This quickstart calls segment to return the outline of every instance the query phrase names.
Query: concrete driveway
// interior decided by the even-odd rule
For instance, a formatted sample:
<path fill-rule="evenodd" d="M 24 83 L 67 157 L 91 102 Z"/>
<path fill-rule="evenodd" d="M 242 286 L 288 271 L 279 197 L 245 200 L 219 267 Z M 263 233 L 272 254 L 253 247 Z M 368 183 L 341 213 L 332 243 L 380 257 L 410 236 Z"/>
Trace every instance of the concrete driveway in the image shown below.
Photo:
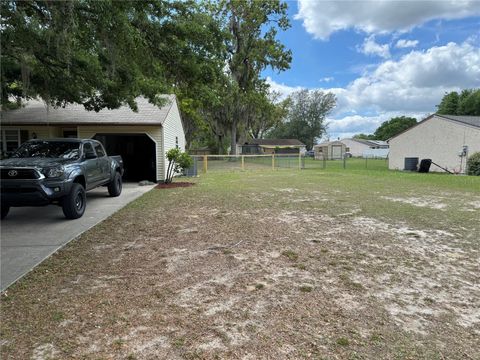
<path fill-rule="evenodd" d="M 82 218 L 75 220 L 65 220 L 61 207 L 56 206 L 12 208 L 6 218 L 1 223 L 0 237 L 1 253 L 1 292 L 7 288 L 56 251 L 73 239 L 111 215 L 152 188 L 154 186 L 139 186 L 135 183 L 124 183 L 121 196 L 114 198 L 108 196 L 107 188 L 101 187 L 87 193 L 87 209 Z"/>

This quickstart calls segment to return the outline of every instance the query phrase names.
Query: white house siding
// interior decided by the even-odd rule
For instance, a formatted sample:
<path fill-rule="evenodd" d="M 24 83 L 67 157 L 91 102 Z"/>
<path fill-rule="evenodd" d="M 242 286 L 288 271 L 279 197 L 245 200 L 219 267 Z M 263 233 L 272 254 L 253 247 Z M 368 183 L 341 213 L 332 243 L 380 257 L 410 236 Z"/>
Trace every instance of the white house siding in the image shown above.
<path fill-rule="evenodd" d="M 165 179 L 166 173 L 166 165 L 168 162 L 166 159 L 166 152 L 172 148 L 176 148 L 178 139 L 178 147 L 183 151 L 185 151 L 186 142 L 182 123 L 178 107 L 175 103 L 171 108 L 163 124 L 163 134 L 164 152 L 160 155 L 163 160 L 163 167 L 157 167 L 157 172 L 158 170 L 162 180 Z M 177 101 L 174 98 L 173 101 Z"/>
<path fill-rule="evenodd" d="M 112 126 L 99 125 L 97 126 L 78 126 L 78 138 L 93 138 L 97 133 L 116 134 L 147 134 L 156 144 L 156 159 L 157 177 L 157 181 L 161 181 L 164 180 L 164 165 L 162 147 L 162 128 L 160 125 L 156 126 L 145 126 L 141 125 L 131 126 L 120 126 L 116 125 Z"/>
<path fill-rule="evenodd" d="M 351 139 L 342 139 L 341 142 L 345 144 L 345 146 L 350 149 L 346 151 L 351 153 L 353 157 L 360 157 L 362 156 L 364 151 L 369 149 L 371 148 L 367 145 Z"/>
<path fill-rule="evenodd" d="M 468 145 L 469 150 L 469 154 L 480 151 L 480 128 L 457 122 L 437 117 L 433 117 L 390 140 L 389 168 L 392 169 L 404 170 L 404 157 L 418 157 L 420 162 L 421 159 L 430 159 L 442 166 L 452 171 L 460 171 L 460 158 L 458 154 L 462 149 L 463 145 Z M 442 172 L 444 171 L 433 165 L 432 164 L 430 171 Z M 465 165 L 465 159 L 463 159 L 462 173 L 464 171 Z"/>
<path fill-rule="evenodd" d="M 28 130 L 28 138 L 32 140 L 33 136 L 35 132 L 36 138 L 41 139 L 56 137 L 60 137 L 56 128 L 52 126 L 37 126 L 33 125 L 29 126 L 22 125 L 18 126 L 5 126 L 1 125 L 2 130 Z"/>

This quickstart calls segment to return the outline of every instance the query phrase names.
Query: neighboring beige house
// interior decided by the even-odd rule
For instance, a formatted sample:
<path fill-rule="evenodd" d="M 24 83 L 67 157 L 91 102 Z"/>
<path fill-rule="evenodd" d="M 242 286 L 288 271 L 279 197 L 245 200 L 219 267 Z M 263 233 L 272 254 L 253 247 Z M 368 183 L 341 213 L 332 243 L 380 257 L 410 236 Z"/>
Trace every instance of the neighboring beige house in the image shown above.
<path fill-rule="evenodd" d="M 403 170 L 405 167 L 405 158 L 418 158 L 419 162 L 423 159 L 429 159 L 452 172 L 465 173 L 466 156 L 461 156 L 465 146 L 469 155 L 480 151 L 480 116 L 466 116 L 438 115 L 434 114 L 424 119 L 416 125 L 388 140 L 390 145 L 389 164 L 389 169 Z M 443 170 L 433 164 L 429 171 L 443 172 Z"/>
<path fill-rule="evenodd" d="M 338 140 L 336 141 L 325 142 L 313 146 L 314 151 L 314 155 L 315 159 L 320 160 L 327 159 L 325 160 L 330 160 L 343 159 L 346 151 L 346 145 Z"/>
<path fill-rule="evenodd" d="M 362 139 L 347 138 L 345 139 L 339 140 L 346 145 L 346 152 L 351 154 L 354 157 L 361 157 L 368 152 L 373 149 L 388 149 L 389 146 L 387 142 L 383 141 L 375 140 L 366 140 Z"/>
<path fill-rule="evenodd" d="M 110 155 L 120 155 L 124 158 L 125 180 L 141 180 L 164 181 L 167 162 L 165 155 L 168 150 L 177 146 L 181 149 L 185 150 L 185 136 L 175 95 L 165 95 L 167 102 L 162 108 L 152 104 L 143 98 L 136 99 L 138 106 L 138 111 L 134 112 L 127 105 L 113 110 L 104 109 L 98 112 L 85 110 L 82 105 L 68 105 L 64 108 L 56 108 L 48 107 L 41 101 L 28 101 L 24 107 L 15 110 L 1 111 L 1 136 L 0 151 L 5 152 L 13 150 L 26 140 L 34 138 L 60 138 L 64 137 L 95 138 L 101 141 Z"/>

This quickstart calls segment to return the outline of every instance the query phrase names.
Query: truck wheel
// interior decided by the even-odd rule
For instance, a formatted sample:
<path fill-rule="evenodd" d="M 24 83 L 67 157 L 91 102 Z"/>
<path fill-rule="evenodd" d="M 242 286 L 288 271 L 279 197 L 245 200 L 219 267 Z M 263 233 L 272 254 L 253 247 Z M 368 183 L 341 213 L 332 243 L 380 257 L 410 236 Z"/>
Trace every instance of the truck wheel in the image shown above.
<path fill-rule="evenodd" d="M 113 179 L 108 185 L 108 189 L 109 195 L 113 197 L 117 197 L 121 194 L 122 188 L 122 178 L 119 172 L 115 172 L 114 178 Z"/>
<path fill-rule="evenodd" d="M 2 205 L 1 208 L 1 219 L 4 219 L 7 215 L 10 209 L 10 206 Z"/>
<path fill-rule="evenodd" d="M 63 198 L 62 205 L 63 213 L 67 219 L 76 219 L 80 218 L 84 214 L 86 207 L 86 199 L 85 190 L 81 184 L 77 183 L 73 183 L 70 193 Z"/>

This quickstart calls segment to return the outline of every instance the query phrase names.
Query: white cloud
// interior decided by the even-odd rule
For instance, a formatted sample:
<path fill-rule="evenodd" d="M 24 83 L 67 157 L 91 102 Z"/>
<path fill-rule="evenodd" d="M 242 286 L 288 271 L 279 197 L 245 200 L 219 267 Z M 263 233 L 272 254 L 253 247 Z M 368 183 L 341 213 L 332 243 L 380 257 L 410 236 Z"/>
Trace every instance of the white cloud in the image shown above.
<path fill-rule="evenodd" d="M 325 78 L 321 78 L 320 81 L 321 82 L 328 82 L 326 83 L 333 81 L 334 79 L 334 77 L 323 77 Z"/>
<path fill-rule="evenodd" d="M 434 47 L 425 51 L 413 51 L 396 61 L 391 60 L 383 62 L 373 71 L 355 80 L 347 86 L 348 102 L 351 108 L 368 107 L 390 111 L 402 110 L 407 111 L 424 111 L 428 109 L 434 110 L 434 105 L 438 104 L 441 98 L 445 92 L 465 88 L 478 87 L 480 83 L 480 50 L 467 43 L 461 44 L 450 43 L 444 46 Z"/>
<path fill-rule="evenodd" d="M 377 115 L 368 116 L 354 115 L 346 116 L 339 119 L 335 118 L 327 118 L 328 126 L 327 131 L 331 139 L 344 138 L 351 138 L 353 135 L 361 133 L 370 134 L 374 132 L 384 121 L 387 121 L 394 117 L 401 116 L 406 116 L 413 117 L 419 120 L 423 119 L 427 115 L 426 113 L 406 112 L 383 112 Z"/>
<path fill-rule="evenodd" d="M 371 132 L 382 122 L 394 116 L 404 115 L 420 117 L 435 111 L 435 106 L 439 103 L 445 92 L 456 91 L 467 88 L 480 88 L 480 48 L 466 42 L 462 44 L 450 43 L 444 46 L 433 47 L 423 51 L 413 51 L 397 60 L 387 60 L 356 79 L 343 88 L 322 88 L 323 91 L 329 91 L 335 94 L 337 98 L 337 106 L 331 116 L 330 131 L 341 134 L 364 132 Z M 284 84 L 277 84 L 271 79 L 267 79 L 272 87 L 290 93 L 301 87 L 290 87 Z M 372 114 L 366 117 L 361 114 Z"/>
<path fill-rule="evenodd" d="M 437 19 L 457 19 L 480 14 L 480 2 L 475 0 L 453 1 L 394 1 L 388 0 L 366 1 L 326 1 L 298 0 L 298 13 L 295 18 L 303 21 L 303 27 L 317 39 L 327 40 L 331 34 L 337 31 L 353 28 L 368 33 L 381 33 L 399 31 L 407 31 L 430 20 Z"/>
<path fill-rule="evenodd" d="M 372 35 L 370 37 L 366 38 L 361 46 L 357 48 L 358 51 L 366 55 L 375 55 L 379 56 L 383 58 L 390 58 L 389 44 L 379 44 L 375 41 L 375 37 L 376 36 Z"/>
<path fill-rule="evenodd" d="M 272 80 L 271 77 L 267 76 L 266 81 L 270 86 L 270 90 L 273 92 L 277 92 L 281 94 L 280 99 L 284 99 L 294 92 L 297 91 L 301 90 L 304 88 L 299 86 L 293 87 L 283 84 L 278 83 Z"/>
<path fill-rule="evenodd" d="M 418 40 L 411 40 L 402 39 L 398 40 L 395 46 L 396 46 L 396 48 L 412 48 L 417 46 L 419 42 Z"/>

